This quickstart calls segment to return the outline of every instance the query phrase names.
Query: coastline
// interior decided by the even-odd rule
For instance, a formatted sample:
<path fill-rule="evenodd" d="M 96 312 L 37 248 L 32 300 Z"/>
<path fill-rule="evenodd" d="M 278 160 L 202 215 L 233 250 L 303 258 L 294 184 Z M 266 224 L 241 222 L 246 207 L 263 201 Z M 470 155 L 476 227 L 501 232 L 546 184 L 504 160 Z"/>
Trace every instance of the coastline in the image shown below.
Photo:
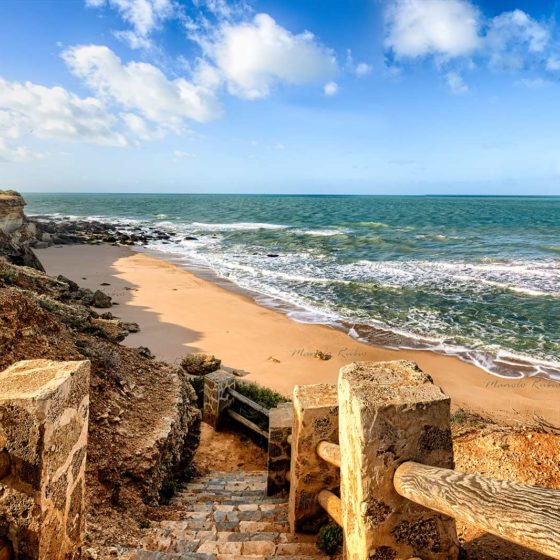
<path fill-rule="evenodd" d="M 553 425 L 560 425 L 560 411 L 557 406 L 560 384 L 540 378 L 504 379 L 493 376 L 481 369 L 452 356 L 437 354 L 429 350 L 394 350 L 360 342 L 338 329 L 325 325 L 294 322 L 285 314 L 260 305 L 248 296 L 201 277 L 168 261 L 127 248 L 108 245 L 72 245 L 38 250 L 38 255 L 50 275 L 62 274 L 86 287 L 104 290 L 119 304 L 110 311 L 123 320 L 137 322 L 141 328 L 140 333 L 130 335 L 124 343 L 130 346 L 149 346 L 156 357 L 174 362 L 188 352 L 202 351 L 216 354 L 222 361 L 225 368 L 239 371 L 249 381 L 254 381 L 289 395 L 296 384 L 336 383 L 339 367 L 353 361 L 409 359 L 417 362 L 452 399 L 452 405 L 509 424 L 531 423 L 538 417 Z M 313 356 L 317 350 L 332 354 L 331 360 L 321 360 Z"/>

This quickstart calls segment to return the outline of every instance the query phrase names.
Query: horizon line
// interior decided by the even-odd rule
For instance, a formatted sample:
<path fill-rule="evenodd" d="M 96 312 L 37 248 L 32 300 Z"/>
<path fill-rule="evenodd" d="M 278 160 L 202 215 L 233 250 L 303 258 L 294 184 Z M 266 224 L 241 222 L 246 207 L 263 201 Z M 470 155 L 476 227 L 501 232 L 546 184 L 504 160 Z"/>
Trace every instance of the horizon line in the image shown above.
<path fill-rule="evenodd" d="M 275 196 L 298 197 L 311 196 L 324 197 L 354 197 L 379 196 L 412 197 L 416 198 L 425 197 L 460 198 L 560 198 L 560 194 L 458 194 L 429 193 L 417 194 L 375 193 L 288 193 L 274 192 L 270 193 L 254 192 L 140 192 L 116 192 L 94 191 L 28 191 L 8 188 L 7 190 L 14 190 L 22 194 L 66 195 L 154 195 L 171 196 L 175 195 L 196 196 L 218 195 L 241 196 L 247 195 L 254 196 Z"/>

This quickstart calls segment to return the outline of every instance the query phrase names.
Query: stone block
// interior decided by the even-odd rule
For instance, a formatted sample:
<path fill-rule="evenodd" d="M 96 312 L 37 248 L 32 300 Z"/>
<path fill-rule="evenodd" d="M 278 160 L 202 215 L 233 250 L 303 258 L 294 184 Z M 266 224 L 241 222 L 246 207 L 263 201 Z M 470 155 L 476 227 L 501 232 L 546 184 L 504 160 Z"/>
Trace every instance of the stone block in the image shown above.
<path fill-rule="evenodd" d="M 351 364 L 341 369 L 338 383 L 340 431 L 342 512 L 345 540 L 345 552 L 347 560 L 374 560 L 419 557 L 425 560 L 452 560 L 458 557 L 458 545 L 454 520 L 416 504 L 398 495 L 393 486 L 394 472 L 401 463 L 410 460 L 433 466 L 453 468 L 453 454 L 449 419 L 450 400 L 415 363 L 404 361 L 389 362 L 362 362 Z"/>
<path fill-rule="evenodd" d="M 57 362 L 46 360 L 32 360 L 17 363 L 0 373 L 0 443 L 4 443 L 0 455 L 10 464 L 0 481 L 0 524 L 17 558 L 63 560 L 77 555 L 82 542 L 84 527 L 85 468 L 89 409 L 89 362 Z"/>
<path fill-rule="evenodd" d="M 219 370 L 205 376 L 204 381 L 204 392 L 203 421 L 215 429 L 219 428 L 222 412 L 229 404 L 231 399 L 228 394 L 228 389 L 235 389 L 235 376 L 223 370 Z"/>
<path fill-rule="evenodd" d="M 270 411 L 269 418 L 269 427 L 267 477 L 267 495 L 286 494 L 289 490 L 289 483 L 286 477 L 290 471 L 291 453 L 291 446 L 289 442 L 289 438 L 292 432 L 293 416 L 293 407 L 292 403 L 285 403 Z"/>
<path fill-rule="evenodd" d="M 316 452 L 317 444 L 322 440 L 338 444 L 338 398 L 336 386 L 327 384 L 295 386 L 293 397 L 293 408 L 294 414 L 292 432 L 289 504 L 289 523 L 292 532 L 317 532 L 327 516 L 318 501 L 318 494 L 322 489 L 335 490 L 339 485 L 339 470 L 319 457 Z"/>

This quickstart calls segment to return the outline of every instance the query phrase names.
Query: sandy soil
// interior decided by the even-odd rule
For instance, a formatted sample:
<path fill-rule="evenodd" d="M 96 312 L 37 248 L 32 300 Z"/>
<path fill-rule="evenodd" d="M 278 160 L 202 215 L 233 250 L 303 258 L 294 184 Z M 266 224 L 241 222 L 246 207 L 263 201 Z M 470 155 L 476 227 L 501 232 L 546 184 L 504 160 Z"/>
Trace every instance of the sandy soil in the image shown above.
<path fill-rule="evenodd" d="M 358 342 L 341 331 L 327 326 L 295 323 L 282 313 L 259 306 L 250 298 L 201 278 L 168 262 L 126 248 L 110 246 L 63 246 L 38 251 L 38 255 L 50 275 L 62 274 L 91 289 L 101 288 L 120 305 L 110 310 L 123 320 L 139 322 L 141 332 L 128 337 L 124 343 L 133 346 L 147 346 L 161 359 L 176 361 L 187 352 L 204 351 L 216 354 L 226 367 L 285 394 L 290 394 L 294 385 L 336 381 L 339 367 L 353 361 L 409 359 L 417 362 L 452 399 L 453 405 L 508 423 L 525 423 L 540 418 L 556 426 L 560 426 L 560 384 L 539 379 L 513 380 L 498 379 L 478 368 L 452 357 L 439 355 L 429 351 L 390 350 Z M 318 350 L 333 356 L 328 360 L 318 359 L 315 355 Z"/>
<path fill-rule="evenodd" d="M 196 474 L 204 475 L 214 471 L 262 471 L 267 469 L 267 452 L 250 439 L 247 435 L 243 435 L 238 428 L 232 429 L 225 427 L 218 433 L 206 423 L 202 423 L 200 444 L 196 453 L 193 464 Z"/>

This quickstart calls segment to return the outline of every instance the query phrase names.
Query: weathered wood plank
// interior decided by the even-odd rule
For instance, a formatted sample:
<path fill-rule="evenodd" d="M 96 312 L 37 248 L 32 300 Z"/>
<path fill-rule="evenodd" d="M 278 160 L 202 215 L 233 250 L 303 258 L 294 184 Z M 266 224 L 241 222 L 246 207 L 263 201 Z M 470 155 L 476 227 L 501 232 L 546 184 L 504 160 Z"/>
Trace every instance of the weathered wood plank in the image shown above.
<path fill-rule="evenodd" d="M 554 558 L 560 560 L 560 491 L 493 479 L 420 464 L 413 462 L 406 462 L 399 466 L 394 475 L 394 485 L 397 492 L 412 501 L 470 524 L 488 532 Z"/>
<path fill-rule="evenodd" d="M 233 389 L 229 389 L 229 394 L 234 398 L 266 416 L 267 418 L 269 415 L 269 410 L 251 400 Z"/>
<path fill-rule="evenodd" d="M 318 496 L 318 500 L 320 504 L 334 521 L 340 526 L 342 526 L 342 517 L 341 500 L 333 493 L 327 490 L 322 490 Z"/>
<path fill-rule="evenodd" d="M 339 468 L 341 464 L 340 445 L 336 444 L 326 441 L 321 441 L 317 446 L 316 451 L 319 456 L 324 460 L 329 463 Z"/>
<path fill-rule="evenodd" d="M 268 433 L 263 430 L 258 426 L 249 420 L 239 414 L 235 412 L 230 409 L 226 409 L 226 414 L 257 433 L 268 440 Z"/>

